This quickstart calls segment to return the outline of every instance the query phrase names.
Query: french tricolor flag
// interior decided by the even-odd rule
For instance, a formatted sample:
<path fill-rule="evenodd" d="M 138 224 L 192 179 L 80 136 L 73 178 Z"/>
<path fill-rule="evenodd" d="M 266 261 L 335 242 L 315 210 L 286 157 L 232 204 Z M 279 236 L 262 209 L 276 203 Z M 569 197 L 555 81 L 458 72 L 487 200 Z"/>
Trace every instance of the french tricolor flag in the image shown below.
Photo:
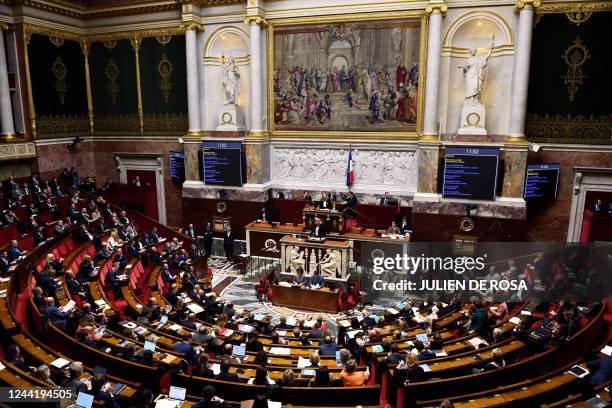
<path fill-rule="evenodd" d="M 346 177 L 346 183 L 349 187 L 353 184 L 354 180 L 354 162 L 352 158 L 352 149 L 350 149 L 349 152 L 347 168 Z"/>

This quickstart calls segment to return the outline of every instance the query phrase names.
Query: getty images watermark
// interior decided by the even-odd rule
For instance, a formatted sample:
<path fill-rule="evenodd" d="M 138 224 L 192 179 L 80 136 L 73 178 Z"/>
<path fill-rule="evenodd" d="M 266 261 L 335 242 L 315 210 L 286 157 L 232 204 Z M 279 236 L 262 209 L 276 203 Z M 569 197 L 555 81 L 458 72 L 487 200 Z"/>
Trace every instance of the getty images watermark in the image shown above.
<path fill-rule="evenodd" d="M 582 244 L 559 242 L 539 243 L 535 242 L 517 243 L 479 243 L 470 248 L 462 247 L 449 243 L 415 242 L 407 244 L 373 242 L 362 244 L 360 248 L 361 261 L 360 272 L 361 285 L 372 301 L 377 297 L 400 299 L 412 296 L 427 298 L 453 297 L 467 300 L 472 295 L 481 294 L 498 301 L 524 301 L 530 299 L 542 301 L 556 301 L 569 298 L 573 301 L 598 302 L 608 296 L 612 287 L 612 243 Z"/>
<path fill-rule="evenodd" d="M 372 272 L 376 275 L 380 275 L 386 272 L 404 273 L 406 276 L 421 273 L 421 281 L 402 279 L 395 282 L 391 282 L 381 279 L 375 279 L 372 284 L 373 290 L 428 291 L 458 291 L 462 290 L 483 291 L 511 291 L 528 290 L 528 282 L 523 279 L 492 279 L 488 278 L 478 279 L 471 278 L 463 279 L 434 279 L 429 272 L 434 271 L 449 274 L 463 275 L 468 271 L 477 273 L 484 271 L 486 266 L 486 255 L 481 257 L 432 257 L 422 254 L 418 257 L 397 254 L 393 257 L 374 257 Z"/>

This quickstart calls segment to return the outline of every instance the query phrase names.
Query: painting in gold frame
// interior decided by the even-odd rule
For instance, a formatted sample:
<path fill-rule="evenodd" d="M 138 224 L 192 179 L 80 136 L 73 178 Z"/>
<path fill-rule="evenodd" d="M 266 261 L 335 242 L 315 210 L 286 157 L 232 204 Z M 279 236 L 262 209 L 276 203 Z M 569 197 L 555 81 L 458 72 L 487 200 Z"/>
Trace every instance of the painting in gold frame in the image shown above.
<path fill-rule="evenodd" d="M 271 136 L 290 137 L 313 136 L 355 138 L 389 138 L 416 139 L 421 130 L 424 87 L 427 21 L 422 10 L 398 13 L 385 13 L 276 20 L 268 20 L 268 117 Z"/>

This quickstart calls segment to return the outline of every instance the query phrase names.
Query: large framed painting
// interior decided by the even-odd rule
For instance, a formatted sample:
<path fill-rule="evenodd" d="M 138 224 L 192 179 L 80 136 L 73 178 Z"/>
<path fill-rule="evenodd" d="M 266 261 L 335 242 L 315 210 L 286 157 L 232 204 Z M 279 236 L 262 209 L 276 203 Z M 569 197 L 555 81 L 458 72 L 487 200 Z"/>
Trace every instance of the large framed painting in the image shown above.
<path fill-rule="evenodd" d="M 426 20 L 421 12 L 368 15 L 354 15 L 343 17 L 316 17 L 304 19 L 270 20 L 268 28 L 268 98 L 269 126 L 274 136 L 310 136 L 389 137 L 416 138 L 421 126 L 424 79 L 424 50 L 426 42 Z"/>

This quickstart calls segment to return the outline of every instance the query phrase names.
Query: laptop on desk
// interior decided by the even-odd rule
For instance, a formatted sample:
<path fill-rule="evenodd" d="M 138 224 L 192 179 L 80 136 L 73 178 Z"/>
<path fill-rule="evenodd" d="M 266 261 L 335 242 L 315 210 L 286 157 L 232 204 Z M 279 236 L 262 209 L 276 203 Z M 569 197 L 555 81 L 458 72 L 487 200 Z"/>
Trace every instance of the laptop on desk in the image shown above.
<path fill-rule="evenodd" d="M 94 399 L 93 395 L 82 392 L 77 393 L 77 398 L 75 402 L 76 407 L 81 408 L 91 408 L 93 404 Z"/>
<path fill-rule="evenodd" d="M 186 397 L 186 388 L 177 387 L 173 386 L 170 386 L 169 390 L 168 399 L 169 401 L 176 402 L 176 407 L 181 407 Z"/>

